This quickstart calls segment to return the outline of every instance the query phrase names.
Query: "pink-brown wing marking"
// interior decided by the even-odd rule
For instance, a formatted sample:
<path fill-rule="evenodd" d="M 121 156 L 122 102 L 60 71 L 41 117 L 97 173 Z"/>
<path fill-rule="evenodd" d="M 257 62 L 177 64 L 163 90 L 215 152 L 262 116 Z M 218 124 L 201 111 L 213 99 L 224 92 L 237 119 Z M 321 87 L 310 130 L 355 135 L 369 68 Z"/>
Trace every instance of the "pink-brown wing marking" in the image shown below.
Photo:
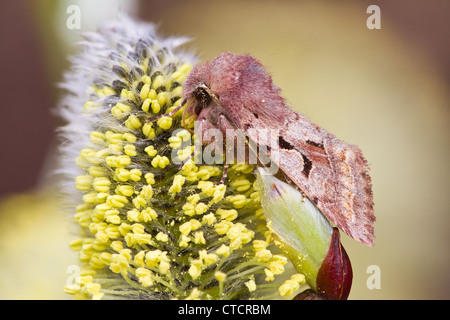
<path fill-rule="evenodd" d="M 373 201 L 370 177 L 368 173 L 368 166 L 359 148 L 345 143 L 339 140 L 332 134 L 310 122 L 308 118 L 287 108 L 285 112 L 286 117 L 283 124 L 272 123 L 268 124 L 265 119 L 260 117 L 256 118 L 248 109 L 242 108 L 236 121 L 242 129 L 257 128 L 273 130 L 279 130 L 279 156 L 273 159 L 286 176 L 321 210 L 323 214 L 347 234 L 360 242 L 370 246 L 374 246 L 374 230 L 373 225 L 375 218 L 373 211 Z M 250 139 L 255 140 L 254 136 L 248 135 Z"/>

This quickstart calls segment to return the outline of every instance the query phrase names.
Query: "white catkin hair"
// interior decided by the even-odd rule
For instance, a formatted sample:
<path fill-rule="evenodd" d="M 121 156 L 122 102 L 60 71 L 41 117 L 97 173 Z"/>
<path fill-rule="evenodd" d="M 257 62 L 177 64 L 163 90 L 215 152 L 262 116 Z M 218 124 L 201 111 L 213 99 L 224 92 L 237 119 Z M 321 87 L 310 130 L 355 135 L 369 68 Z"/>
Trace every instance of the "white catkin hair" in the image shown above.
<path fill-rule="evenodd" d="M 106 116 L 110 111 L 107 99 L 111 99 L 111 103 L 117 103 L 121 98 L 108 96 L 97 98 L 90 86 L 105 83 L 110 84 L 119 77 L 113 70 L 114 65 L 125 65 L 129 71 L 140 66 L 133 55 L 141 48 L 154 63 L 159 64 L 158 54 L 164 53 L 164 66 L 173 61 L 181 61 L 193 64 L 198 60 L 193 53 L 183 51 L 178 48 L 190 39 L 183 37 L 173 37 L 162 39 L 157 36 L 155 26 L 150 23 L 140 22 L 128 16 L 121 15 L 112 21 L 102 24 L 96 32 L 88 32 L 83 35 L 84 40 L 79 43 L 80 51 L 69 59 L 72 68 L 64 74 L 64 80 L 58 86 L 66 91 L 63 99 L 56 110 L 57 116 L 63 119 L 65 125 L 58 129 L 60 140 L 60 164 L 55 173 L 60 177 L 62 191 L 66 201 L 74 196 L 73 203 L 66 203 L 65 205 L 73 208 L 73 204 L 79 201 L 79 195 L 74 186 L 74 179 L 82 172 L 74 161 L 82 149 L 90 145 L 89 134 L 94 128 L 108 128 L 124 131 L 123 126 L 118 127 L 117 123 Z M 83 105 L 89 100 L 100 107 L 87 115 L 83 110 Z M 123 54 L 129 51 L 130 55 Z"/>

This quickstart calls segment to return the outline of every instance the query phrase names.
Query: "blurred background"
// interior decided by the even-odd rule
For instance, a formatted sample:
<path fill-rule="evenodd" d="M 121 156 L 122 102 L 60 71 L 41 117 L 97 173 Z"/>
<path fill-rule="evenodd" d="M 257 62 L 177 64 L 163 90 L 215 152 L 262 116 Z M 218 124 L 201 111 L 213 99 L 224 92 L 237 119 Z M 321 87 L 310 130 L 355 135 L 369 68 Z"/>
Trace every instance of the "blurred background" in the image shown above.
<path fill-rule="evenodd" d="M 450 19 L 450 2 L 437 0 L 357 1 L 250 1 L 177 1 L 101 0 L 81 1 L 20 0 L 0 2 L 0 33 L 2 41 L 0 52 L 0 120 L 1 171 L 0 190 L 0 299 L 71 299 L 62 291 L 67 279 L 66 268 L 78 259 L 67 244 L 74 237 L 70 217 L 59 210 L 54 173 L 56 140 L 55 128 L 62 124 L 52 112 L 62 96 L 56 85 L 67 67 L 67 55 L 76 51 L 80 34 L 113 17 L 119 10 L 158 24 L 161 36 L 177 35 L 193 37 L 187 48 L 194 50 L 202 60 L 210 59 L 224 51 L 253 54 L 266 66 L 291 106 L 343 140 L 360 146 L 371 165 L 376 213 L 376 247 L 369 248 L 343 235 L 343 243 L 352 261 L 354 276 L 350 299 L 450 299 L 450 263 L 448 226 L 450 221 L 449 173 L 450 75 Z M 367 8 L 374 3 L 381 8 L 381 30 L 367 29 Z M 69 6 L 74 4 L 80 8 L 80 28 L 71 30 L 67 25 Z M 371 289 L 367 284 L 372 264 L 380 269 L 380 289 Z"/>

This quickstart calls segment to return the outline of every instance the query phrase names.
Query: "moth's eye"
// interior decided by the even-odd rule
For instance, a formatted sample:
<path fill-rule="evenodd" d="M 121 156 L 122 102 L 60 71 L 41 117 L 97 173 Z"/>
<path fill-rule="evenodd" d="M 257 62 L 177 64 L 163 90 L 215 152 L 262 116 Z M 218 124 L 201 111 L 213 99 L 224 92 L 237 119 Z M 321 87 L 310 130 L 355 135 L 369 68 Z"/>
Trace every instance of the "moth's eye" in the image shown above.
<path fill-rule="evenodd" d="M 212 99 L 208 93 L 205 89 L 201 87 L 197 87 L 193 92 L 193 96 L 194 96 L 197 102 L 194 112 L 198 115 L 202 109 L 207 107 L 210 104 Z"/>

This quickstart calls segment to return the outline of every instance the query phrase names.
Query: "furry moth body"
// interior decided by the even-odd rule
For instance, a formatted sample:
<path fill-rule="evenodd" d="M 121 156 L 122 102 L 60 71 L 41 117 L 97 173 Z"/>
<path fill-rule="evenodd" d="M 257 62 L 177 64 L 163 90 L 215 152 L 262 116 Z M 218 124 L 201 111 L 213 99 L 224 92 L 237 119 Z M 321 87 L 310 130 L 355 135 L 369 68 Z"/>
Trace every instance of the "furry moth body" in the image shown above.
<path fill-rule="evenodd" d="M 183 97 L 187 104 L 185 112 L 190 115 L 197 115 L 197 121 L 201 121 L 203 132 L 211 128 L 218 129 L 224 133 L 229 129 L 236 128 L 247 134 L 248 138 L 259 146 L 265 142 L 253 136 L 250 129 L 254 128 L 278 133 L 278 157 L 271 157 L 270 147 L 266 145 L 270 157 L 284 174 L 289 182 L 299 188 L 321 211 L 329 219 L 348 235 L 362 243 L 370 246 L 374 246 L 374 221 L 372 188 L 367 163 L 358 147 L 338 140 L 333 134 L 314 124 L 305 116 L 290 109 L 280 94 L 281 89 L 274 85 L 270 76 L 259 61 L 248 55 L 237 55 L 230 53 L 223 53 L 211 61 L 195 66 L 187 78 L 183 90 Z"/>

